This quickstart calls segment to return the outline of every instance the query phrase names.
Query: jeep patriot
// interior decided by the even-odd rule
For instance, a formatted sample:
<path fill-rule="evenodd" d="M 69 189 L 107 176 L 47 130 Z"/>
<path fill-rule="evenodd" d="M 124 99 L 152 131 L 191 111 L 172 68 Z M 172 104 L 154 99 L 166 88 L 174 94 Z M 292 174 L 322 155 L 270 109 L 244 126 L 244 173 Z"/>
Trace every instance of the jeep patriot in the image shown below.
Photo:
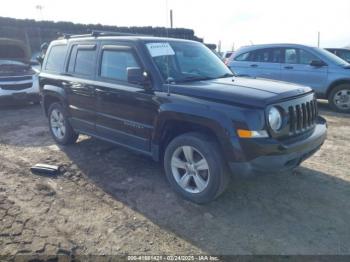
<path fill-rule="evenodd" d="M 327 129 L 326 120 L 319 116 L 314 92 L 309 87 L 275 81 L 235 77 L 229 69 L 217 56 L 201 43 L 192 41 L 176 39 L 139 36 L 119 36 L 101 33 L 94 33 L 90 35 L 71 36 L 53 41 L 48 49 L 39 78 L 43 109 L 47 115 L 51 134 L 57 143 L 64 145 L 73 144 L 77 139 L 79 134 L 84 134 L 105 140 L 143 154 L 163 163 L 167 179 L 174 190 L 185 198 L 197 203 L 206 203 L 220 195 L 228 184 L 230 173 L 247 174 L 254 172 L 263 173 L 293 169 L 319 149 L 326 138 Z"/>

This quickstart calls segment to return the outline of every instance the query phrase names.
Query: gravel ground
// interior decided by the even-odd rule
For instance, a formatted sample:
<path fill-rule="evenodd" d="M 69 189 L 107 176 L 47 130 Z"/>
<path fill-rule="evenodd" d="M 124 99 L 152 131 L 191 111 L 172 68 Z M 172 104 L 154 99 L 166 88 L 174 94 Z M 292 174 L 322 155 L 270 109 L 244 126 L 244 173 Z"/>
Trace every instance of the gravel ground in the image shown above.
<path fill-rule="evenodd" d="M 61 148 L 55 144 L 49 133 L 46 121 L 39 106 L 20 106 L 0 108 L 0 255 L 34 254 L 55 256 L 59 254 L 67 255 L 92 254 L 134 254 L 150 255 L 167 254 L 214 254 L 218 255 L 233 254 L 282 254 L 286 255 L 301 254 L 350 254 L 350 140 L 350 116 L 331 112 L 326 103 L 320 103 L 321 114 L 327 118 L 329 125 L 328 139 L 320 151 L 292 173 L 270 174 L 246 177 L 235 175 L 227 192 L 214 202 L 201 206 L 190 203 L 177 196 L 169 187 L 161 167 L 147 158 L 130 152 L 122 148 L 82 135 L 76 145 Z M 65 173 L 56 177 L 45 177 L 32 174 L 28 169 L 38 162 L 65 166 Z"/>

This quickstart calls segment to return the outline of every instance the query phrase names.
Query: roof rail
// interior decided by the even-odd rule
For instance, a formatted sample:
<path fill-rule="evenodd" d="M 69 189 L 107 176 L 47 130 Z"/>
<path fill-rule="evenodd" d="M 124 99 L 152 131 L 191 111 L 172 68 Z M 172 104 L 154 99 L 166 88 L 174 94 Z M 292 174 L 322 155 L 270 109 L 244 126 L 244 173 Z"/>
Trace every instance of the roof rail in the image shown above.
<path fill-rule="evenodd" d="M 113 31 L 106 31 L 96 30 L 92 30 L 90 33 L 86 34 L 76 34 L 62 33 L 58 33 L 59 37 L 61 37 L 65 39 L 74 38 L 92 37 L 105 36 L 152 36 L 150 35 L 138 34 L 121 32 Z"/>

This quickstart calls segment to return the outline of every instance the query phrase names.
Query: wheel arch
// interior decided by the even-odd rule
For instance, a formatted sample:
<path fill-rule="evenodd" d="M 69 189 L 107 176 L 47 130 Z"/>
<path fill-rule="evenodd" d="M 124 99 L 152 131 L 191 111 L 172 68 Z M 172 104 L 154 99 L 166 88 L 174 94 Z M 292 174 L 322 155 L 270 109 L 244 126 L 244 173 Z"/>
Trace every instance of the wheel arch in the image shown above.
<path fill-rule="evenodd" d="M 152 139 L 153 143 L 158 145 L 158 160 L 162 161 L 166 147 L 174 138 L 185 133 L 196 132 L 203 134 L 211 138 L 218 143 L 220 149 L 225 157 L 225 150 L 227 150 L 226 146 L 228 145 L 229 141 L 229 135 L 227 130 L 221 125 L 216 121 L 206 118 L 198 116 L 196 117 L 192 116 L 180 115 L 176 114 L 176 117 L 166 117 L 159 120 L 155 128 L 153 137 Z"/>
<path fill-rule="evenodd" d="M 342 84 L 349 84 L 350 86 L 350 78 L 347 79 L 340 79 L 335 81 L 330 84 L 327 90 L 326 94 L 326 98 L 328 99 L 330 94 L 334 87 L 338 86 Z"/>
<path fill-rule="evenodd" d="M 48 113 L 48 110 L 51 104 L 56 102 L 61 103 L 64 107 L 66 104 L 65 100 L 66 96 L 65 93 L 63 89 L 55 86 L 50 85 L 46 85 L 43 87 L 42 94 L 42 99 L 44 112 L 47 117 Z"/>

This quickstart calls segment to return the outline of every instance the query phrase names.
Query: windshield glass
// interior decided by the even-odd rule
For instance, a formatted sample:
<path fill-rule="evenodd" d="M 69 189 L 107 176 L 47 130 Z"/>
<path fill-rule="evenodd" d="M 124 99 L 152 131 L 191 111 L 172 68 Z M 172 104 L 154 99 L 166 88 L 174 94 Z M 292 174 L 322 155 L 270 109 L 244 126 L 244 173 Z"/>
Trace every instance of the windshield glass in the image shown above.
<path fill-rule="evenodd" d="M 338 51 L 339 56 L 343 59 L 347 60 L 345 61 L 350 61 L 350 50 L 342 50 Z"/>
<path fill-rule="evenodd" d="M 146 45 L 150 53 L 164 80 L 175 82 L 181 82 L 213 79 L 233 76 L 232 72 L 225 65 L 212 51 L 200 43 L 188 42 L 159 42 L 155 43 L 147 43 Z"/>
<path fill-rule="evenodd" d="M 317 49 L 315 50 L 319 52 L 328 59 L 330 60 L 336 64 L 342 66 L 347 66 L 349 65 L 346 61 L 342 59 L 330 52 L 324 49 L 320 48 L 314 48 Z"/>

